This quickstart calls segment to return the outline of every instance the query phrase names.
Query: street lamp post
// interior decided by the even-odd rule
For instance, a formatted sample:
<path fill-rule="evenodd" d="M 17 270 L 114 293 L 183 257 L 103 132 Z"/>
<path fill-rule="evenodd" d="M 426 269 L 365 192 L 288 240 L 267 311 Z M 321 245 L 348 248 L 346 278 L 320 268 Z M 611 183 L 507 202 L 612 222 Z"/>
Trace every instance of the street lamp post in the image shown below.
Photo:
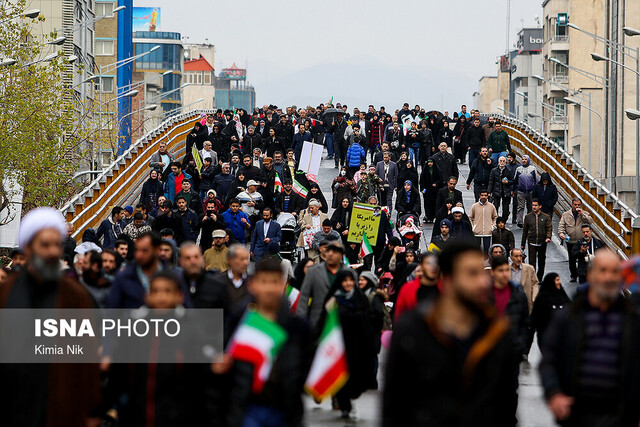
<path fill-rule="evenodd" d="M 24 17 L 34 19 L 38 17 L 40 15 L 41 11 L 38 9 L 33 9 L 20 13 L 16 14 L 10 17 L 9 17 L 2 21 L 0 21 L 0 24 L 3 24 L 12 20 L 19 17 Z"/>
<path fill-rule="evenodd" d="M 636 102 L 635 109 L 636 111 L 640 110 L 640 48 L 631 49 L 629 50 L 635 52 L 636 70 L 634 70 L 630 67 L 611 58 L 595 53 L 591 53 L 591 56 L 594 61 L 606 61 L 620 66 L 632 72 L 636 75 Z M 636 129 L 636 190 L 635 188 L 636 196 L 636 212 L 640 212 L 640 130 L 640 122 L 635 119 Z M 628 30 L 624 33 L 631 32 L 633 36 L 639 33 L 637 30 L 629 29 L 629 27 L 624 27 Z"/>
<path fill-rule="evenodd" d="M 562 115 L 563 121 L 563 127 L 564 133 L 563 131 L 564 137 L 563 135 L 564 140 L 565 148 L 568 147 L 567 134 L 567 114 L 565 109 L 563 117 Z M 544 108 L 546 108 L 551 111 L 555 116 L 556 110 L 554 106 L 543 102 L 536 99 L 531 99 L 533 101 L 540 104 Z M 517 91 L 514 93 L 527 99 L 530 99 L 527 95 L 520 91 Z"/>
<path fill-rule="evenodd" d="M 587 111 L 589 111 L 588 120 L 588 125 L 589 129 L 588 133 L 589 155 L 589 162 L 588 169 L 589 173 L 592 173 L 591 164 L 591 153 L 592 131 L 592 103 L 591 92 L 587 92 L 586 96 L 581 90 L 576 90 L 549 80 L 545 79 L 539 75 L 533 75 L 532 77 L 545 82 L 549 84 L 557 87 L 566 92 L 571 96 L 577 96 L 587 101 L 588 105 Z M 605 144 L 603 139 L 600 144 Z"/>
<path fill-rule="evenodd" d="M 565 103 L 579 107 L 582 107 L 597 115 L 601 121 L 601 145 L 604 145 L 604 128 L 605 130 L 604 122 L 604 118 L 599 113 L 588 106 L 583 105 L 582 103 L 569 97 L 564 97 Z M 591 149 L 591 138 L 589 139 L 588 154 L 589 173 L 591 173 L 592 150 Z"/>

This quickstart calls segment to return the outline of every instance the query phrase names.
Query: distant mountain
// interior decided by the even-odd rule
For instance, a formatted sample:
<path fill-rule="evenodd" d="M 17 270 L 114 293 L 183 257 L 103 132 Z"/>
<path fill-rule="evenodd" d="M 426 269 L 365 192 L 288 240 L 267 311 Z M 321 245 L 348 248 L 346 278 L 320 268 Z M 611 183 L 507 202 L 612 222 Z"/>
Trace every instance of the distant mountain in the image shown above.
<path fill-rule="evenodd" d="M 452 115 L 462 103 L 471 105 L 472 101 L 470 95 L 477 89 L 477 80 L 468 77 L 456 72 L 447 72 L 436 69 L 409 67 L 395 67 L 381 66 L 373 61 L 365 59 L 357 62 L 322 64 L 291 73 L 288 73 L 276 64 L 258 61 L 252 61 L 249 79 L 256 89 L 258 105 L 273 103 L 279 106 L 295 105 L 299 107 L 327 102 L 333 95 L 335 102 L 346 103 L 350 108 L 354 106 L 364 108 L 373 103 L 377 108 L 383 104 L 389 111 L 401 107 L 404 102 L 408 102 L 412 108 L 416 103 L 428 109 L 447 109 Z"/>

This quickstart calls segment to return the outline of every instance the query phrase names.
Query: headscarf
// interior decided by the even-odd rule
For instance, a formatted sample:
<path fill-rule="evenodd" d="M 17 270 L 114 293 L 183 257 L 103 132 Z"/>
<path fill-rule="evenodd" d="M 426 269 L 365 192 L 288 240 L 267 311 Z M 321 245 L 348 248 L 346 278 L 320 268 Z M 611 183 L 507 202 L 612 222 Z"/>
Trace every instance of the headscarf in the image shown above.
<path fill-rule="evenodd" d="M 408 183 L 410 185 L 410 189 L 407 191 L 406 192 L 406 197 L 407 203 L 409 203 L 411 198 L 412 182 L 409 180 L 407 180 L 403 183 L 406 184 Z"/>

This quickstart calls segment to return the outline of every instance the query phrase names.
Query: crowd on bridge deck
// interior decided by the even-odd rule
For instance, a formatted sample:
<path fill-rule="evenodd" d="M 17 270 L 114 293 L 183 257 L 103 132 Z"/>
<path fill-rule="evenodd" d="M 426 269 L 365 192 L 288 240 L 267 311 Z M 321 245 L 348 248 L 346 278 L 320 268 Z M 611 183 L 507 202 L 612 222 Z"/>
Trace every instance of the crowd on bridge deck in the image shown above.
<path fill-rule="evenodd" d="M 115 206 L 96 229 L 82 229 L 79 245 L 59 212 L 41 207 L 24 216 L 19 233 L 19 246 L 11 253 L 11 263 L 0 272 L 0 306 L 5 308 L 44 307 L 125 308 L 217 308 L 225 310 L 225 343 L 232 341 L 247 312 L 261 313 L 265 321 L 286 331 L 286 340 L 278 349 L 263 387 L 258 391 L 251 385 L 261 365 L 226 354 L 214 364 L 183 371 L 179 361 L 163 370 L 151 363 L 122 370 L 105 358 L 100 366 L 84 365 L 60 382 L 50 380 L 68 372 L 56 364 L 37 370 L 0 365 L 6 383 L 0 403 L 8 425 L 145 425 L 295 426 L 304 424 L 303 386 L 332 310 L 337 310 L 349 378 L 331 393 L 335 415 L 353 421 L 353 401 L 367 390 L 378 389 L 378 366 L 385 365 L 380 416 L 383 426 L 438 425 L 517 425 L 518 373 L 536 337 L 543 353 L 539 371 L 549 410 L 562 425 L 637 425 L 640 420 L 640 315 L 637 297 L 640 263 L 636 257 L 625 264 L 594 235 L 591 218 L 578 198 L 560 216 L 555 232 L 567 248 L 570 280 L 580 283 L 574 296 L 566 292 L 558 272 L 545 272 L 546 253 L 554 232 L 553 218 L 558 206 L 558 191 L 548 173 L 512 151 L 509 136 L 498 121 L 462 106 L 455 114 L 405 105 L 392 112 L 369 105 L 367 110 L 329 103 L 305 108 L 266 105 L 253 111 L 227 110 L 201 116 L 186 138 L 186 155 L 178 160 L 164 142 L 158 143 L 136 206 Z M 337 172 L 326 195 L 318 178 L 298 169 L 305 142 L 323 145 Z M 349 237 L 355 206 L 371 206 L 379 219 L 376 239 Z M 462 191 L 472 189 L 473 205 L 465 207 Z M 519 246 L 508 224 L 522 228 Z"/>

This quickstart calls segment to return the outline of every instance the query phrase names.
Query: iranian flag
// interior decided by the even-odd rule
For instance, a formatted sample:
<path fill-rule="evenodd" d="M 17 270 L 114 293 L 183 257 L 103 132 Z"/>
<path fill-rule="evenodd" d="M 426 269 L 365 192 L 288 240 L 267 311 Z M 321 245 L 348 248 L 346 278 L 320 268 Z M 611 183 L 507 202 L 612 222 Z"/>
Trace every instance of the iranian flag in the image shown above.
<path fill-rule="evenodd" d="M 333 307 L 328 311 L 319 344 L 317 349 L 307 378 L 305 384 L 306 391 L 318 401 L 322 401 L 326 397 L 335 394 L 346 382 L 348 378 L 348 369 L 343 335 L 339 320 L 337 308 Z"/>
<path fill-rule="evenodd" d="M 297 307 L 299 301 L 300 295 L 300 291 L 294 287 L 288 284 L 286 286 L 286 290 L 285 290 L 290 310 L 292 313 L 296 313 Z"/>
<path fill-rule="evenodd" d="M 361 250 L 359 254 L 361 258 L 367 257 L 366 256 L 373 253 L 372 248 L 368 239 L 365 232 L 363 232 L 362 239 Z"/>
<path fill-rule="evenodd" d="M 309 191 L 294 178 L 293 181 L 293 188 L 294 192 L 301 196 L 301 197 L 306 198 Z"/>
<path fill-rule="evenodd" d="M 283 187 L 283 185 L 280 179 L 278 172 L 276 172 L 275 179 L 274 188 L 274 192 L 277 193 L 282 191 Z"/>
<path fill-rule="evenodd" d="M 288 337 L 287 332 L 279 325 L 254 311 L 247 311 L 231 339 L 226 352 L 235 360 L 251 363 L 254 367 L 252 390 L 255 394 L 260 393 L 270 374 L 274 361 Z"/>

